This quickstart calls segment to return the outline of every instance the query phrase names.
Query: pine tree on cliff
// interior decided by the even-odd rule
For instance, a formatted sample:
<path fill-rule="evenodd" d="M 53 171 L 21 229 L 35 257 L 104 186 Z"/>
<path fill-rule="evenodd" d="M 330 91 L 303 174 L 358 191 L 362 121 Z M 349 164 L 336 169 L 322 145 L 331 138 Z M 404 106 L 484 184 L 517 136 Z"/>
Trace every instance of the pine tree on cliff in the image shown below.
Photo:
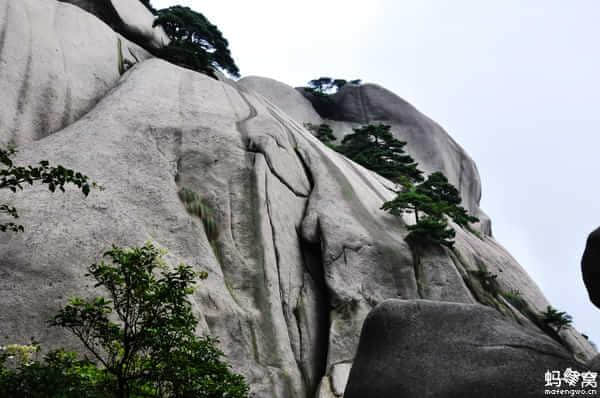
<path fill-rule="evenodd" d="M 239 69 L 232 57 L 228 47 L 229 43 L 223 36 L 220 30 L 203 15 L 187 7 L 179 6 L 175 6 L 164 9 L 158 10 L 154 26 L 161 25 L 171 41 L 169 45 L 157 51 L 157 55 L 173 63 L 214 77 L 214 70 L 218 68 L 226 71 L 233 76 L 239 76 Z"/>
<path fill-rule="evenodd" d="M 341 153 L 356 162 L 369 169 L 394 182 L 402 185 L 406 185 L 410 183 L 423 181 L 422 173 L 417 167 L 418 165 L 411 156 L 406 153 L 404 149 L 406 142 L 398 140 L 391 134 L 389 125 L 380 124 L 376 125 L 371 124 L 360 128 L 354 129 L 354 133 L 345 136 L 341 144 L 337 149 Z"/>
<path fill-rule="evenodd" d="M 328 77 L 319 77 L 321 78 L 314 79 L 308 82 L 308 87 L 305 87 L 305 91 L 310 92 L 318 96 L 327 96 L 335 93 L 344 86 L 349 83 L 352 84 L 357 85 L 361 84 L 361 80 L 359 79 L 348 81 L 344 79 L 340 79 Z"/>
<path fill-rule="evenodd" d="M 428 241 L 431 243 L 440 244 L 450 247 L 454 244 L 455 229 L 448 227 L 447 216 L 457 224 L 470 230 L 469 223 L 478 222 L 478 218 L 469 215 L 466 210 L 460 205 L 461 201 L 460 193 L 447 179 L 440 171 L 429 175 L 426 180 L 416 185 L 410 184 L 405 185 L 402 190 L 398 192 L 396 198 L 383 204 L 382 209 L 386 210 L 395 215 L 400 215 L 405 213 L 414 214 L 416 223 L 407 227 L 410 232 L 406 240 L 412 243 Z"/>

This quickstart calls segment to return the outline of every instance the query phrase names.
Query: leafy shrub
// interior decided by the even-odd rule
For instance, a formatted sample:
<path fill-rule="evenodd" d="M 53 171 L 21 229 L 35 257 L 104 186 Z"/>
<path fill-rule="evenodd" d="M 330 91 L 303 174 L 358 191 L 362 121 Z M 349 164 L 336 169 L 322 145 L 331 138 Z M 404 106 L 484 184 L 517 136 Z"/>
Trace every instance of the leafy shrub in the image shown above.
<path fill-rule="evenodd" d="M 16 398 L 51 398 L 55 397 L 66 398 L 100 398 L 115 396 L 110 391 L 111 380 L 107 379 L 107 375 L 90 360 L 79 360 L 76 353 L 62 350 L 53 351 L 47 354 L 42 361 L 19 358 L 11 358 L 10 347 L 0 350 L 0 396 Z M 39 350 L 39 345 L 22 346 L 23 347 L 35 347 L 37 353 Z M 12 366 L 8 363 L 12 361 Z"/>
<path fill-rule="evenodd" d="M 110 298 L 98 297 L 88 299 L 74 298 L 52 319 L 51 325 L 65 328 L 73 333 L 83 344 L 97 364 L 87 360 L 78 360 L 76 354 L 60 350 L 49 353 L 42 361 L 23 360 L 11 367 L 5 365 L 11 354 L 5 350 L 0 355 L 0 396 L 59 398 L 109 397 L 122 398 L 136 397 L 169 398 L 174 397 L 247 398 L 249 389 L 242 376 L 235 374 L 222 359 L 223 354 L 216 346 L 217 341 L 210 337 L 197 337 L 194 333 L 198 323 L 193 314 L 188 296 L 193 292 L 196 278 L 204 279 L 208 274 L 194 272 L 191 267 L 181 264 L 171 271 L 162 258 L 164 253 L 149 243 L 142 247 L 132 248 L 114 247 L 104 254 L 111 262 L 90 265 L 89 274 Z"/>
<path fill-rule="evenodd" d="M 187 7 L 179 6 L 174 6 L 156 11 L 157 18 L 154 22 L 154 26 L 161 25 L 171 41 L 169 45 L 161 49 L 155 51 L 157 56 L 180 66 L 200 72 L 215 77 L 214 68 L 223 69 L 235 77 L 239 76 L 239 70 L 230 53 L 228 41 L 224 38 L 220 30 L 203 15 Z"/>
<path fill-rule="evenodd" d="M 546 310 L 541 315 L 541 320 L 546 324 L 551 327 L 555 328 L 558 333 L 564 327 L 572 325 L 572 317 L 565 312 L 559 311 L 551 306 L 547 306 Z"/>
<path fill-rule="evenodd" d="M 64 193 L 64 184 L 72 184 L 79 188 L 86 197 L 90 193 L 90 187 L 98 187 L 96 183 L 90 183 L 88 177 L 80 173 L 62 166 L 50 166 L 49 162 L 45 160 L 39 162 L 39 166 L 16 166 L 13 162 L 11 158 L 16 152 L 14 148 L 0 149 L 0 183 L 0 189 L 8 189 L 15 193 L 17 189 L 22 190 L 24 185 L 32 185 L 37 182 L 46 185 L 51 192 L 55 192 L 57 188 Z M 23 226 L 10 222 L 0 223 L 0 231 L 4 232 L 8 231 L 21 232 L 24 230 Z M 17 209 L 6 204 L 0 204 L 0 214 L 5 214 L 15 219 L 19 217 Z"/>

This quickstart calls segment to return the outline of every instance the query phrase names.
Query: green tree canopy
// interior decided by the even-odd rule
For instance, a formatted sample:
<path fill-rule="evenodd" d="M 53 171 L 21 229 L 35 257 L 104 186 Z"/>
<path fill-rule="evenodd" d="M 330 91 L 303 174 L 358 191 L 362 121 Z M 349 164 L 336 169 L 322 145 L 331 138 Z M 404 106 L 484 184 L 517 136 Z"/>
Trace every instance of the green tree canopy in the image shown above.
<path fill-rule="evenodd" d="M 456 223 L 461 226 L 466 227 L 471 223 L 480 221 L 477 217 L 471 216 L 468 213 L 460 204 L 462 200 L 458 189 L 451 184 L 443 173 L 439 172 L 435 172 L 428 176 L 426 180 L 416 186 L 415 190 L 419 193 L 428 196 L 434 203 L 438 204 L 438 210 L 447 215 Z"/>
<path fill-rule="evenodd" d="M 231 56 L 228 42 L 223 36 L 220 30 L 214 25 L 202 14 L 187 7 L 179 6 L 175 6 L 156 11 L 157 18 L 153 24 L 162 26 L 172 43 L 157 52 L 159 56 L 178 65 L 210 75 L 214 77 L 214 68 L 223 69 L 235 77 L 239 77 L 239 69 Z"/>
<path fill-rule="evenodd" d="M 73 298 L 52 321 L 52 325 L 66 328 L 71 331 L 101 365 L 109 380 L 113 379 L 112 388 L 115 397 L 176 397 L 247 398 L 248 388 L 242 376 L 235 374 L 222 359 L 223 353 L 216 348 L 216 341 L 209 337 L 197 337 L 194 333 L 197 325 L 188 296 L 192 293 L 196 277 L 206 278 L 206 273 L 194 273 L 191 267 L 182 264 L 171 271 L 161 258 L 163 253 L 149 243 L 142 247 L 125 249 L 116 247 L 104 254 L 111 262 L 100 262 L 89 267 L 89 275 L 95 279 L 96 285 L 105 289 L 108 298 L 98 297 L 89 299 Z"/>
<path fill-rule="evenodd" d="M 406 238 L 407 242 L 413 245 L 417 245 L 426 242 L 452 247 L 454 243 L 453 239 L 454 239 L 456 233 L 455 230 L 449 227 L 445 218 L 426 215 L 415 224 L 407 226 L 409 233 Z"/>
<path fill-rule="evenodd" d="M 90 191 L 90 186 L 96 186 L 95 183 L 89 183 L 88 177 L 80 173 L 62 166 L 50 166 L 49 162 L 44 160 L 39 162 L 38 166 L 18 166 L 14 164 L 11 158 L 15 152 L 13 148 L 5 149 L 0 149 L 0 189 L 8 189 L 14 192 L 23 189 L 24 185 L 32 185 L 35 183 L 46 185 L 51 192 L 55 192 L 57 188 L 64 193 L 66 184 L 72 184 L 78 187 L 86 197 Z M 0 223 L 0 231 L 4 232 L 9 231 L 19 232 L 24 230 L 23 226 L 10 222 Z M 5 214 L 15 219 L 19 217 L 17 209 L 6 204 L 0 204 L 0 214 Z"/>
<path fill-rule="evenodd" d="M 476 217 L 470 216 L 464 208 L 460 206 L 461 200 L 459 192 L 440 171 L 428 176 L 426 180 L 415 185 L 411 183 L 404 185 L 403 189 L 398 192 L 395 198 L 383 204 L 382 209 L 386 210 L 395 215 L 400 215 L 406 213 L 411 213 L 415 215 L 416 224 L 408 226 L 410 233 L 408 238 L 411 242 L 428 241 L 451 247 L 453 243 L 452 239 L 455 235 L 455 230 L 448 226 L 446 217 L 450 218 L 457 224 L 470 230 L 469 223 L 480 221 Z"/>
<path fill-rule="evenodd" d="M 376 125 L 371 124 L 355 129 L 353 134 L 346 135 L 337 149 L 341 153 L 356 162 L 367 168 L 396 183 L 404 185 L 409 183 L 423 181 L 422 173 L 417 167 L 418 165 L 411 156 L 406 153 L 404 149 L 406 142 L 398 140 L 391 134 L 389 125 L 380 124 Z"/>

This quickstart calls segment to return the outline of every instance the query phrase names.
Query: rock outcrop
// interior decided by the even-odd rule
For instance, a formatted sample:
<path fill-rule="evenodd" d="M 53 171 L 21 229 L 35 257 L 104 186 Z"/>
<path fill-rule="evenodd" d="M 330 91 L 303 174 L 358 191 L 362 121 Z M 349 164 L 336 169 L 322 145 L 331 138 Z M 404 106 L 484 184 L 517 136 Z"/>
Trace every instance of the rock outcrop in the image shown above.
<path fill-rule="evenodd" d="M 568 351 L 555 341 L 540 333 L 518 327 L 502 318 L 496 311 L 485 306 L 416 300 L 388 300 L 372 311 L 365 321 L 357 354 L 344 398 L 376 397 L 381 398 L 443 397 L 448 398 L 466 398 L 486 396 L 497 398 L 529 398 L 545 396 L 545 372 L 558 369 L 561 373 L 568 368 L 580 372 L 588 371 L 585 366 L 574 361 Z"/>
<path fill-rule="evenodd" d="M 0 235 L 0 344 L 28 342 L 31 336 L 47 347 L 77 344 L 70 336 L 46 327 L 46 321 L 71 296 L 97 294 L 84 272 L 111 245 L 139 245 L 148 240 L 169 250 L 171 264 L 184 262 L 210 274 L 193 297 L 194 308 L 201 320 L 201 332 L 217 336 L 232 365 L 246 376 L 256 397 L 334 397 L 342 395 L 356 351 L 363 321 L 371 310 L 388 298 L 423 299 L 465 304 L 485 302 L 520 328 L 536 330 L 535 324 L 500 295 L 485 291 L 472 272 L 484 269 L 497 275 L 501 291 L 518 290 L 532 311 L 542 311 L 549 303 L 524 270 L 488 233 L 477 236 L 458 227 L 455 249 L 430 248 L 416 262 L 404 238 L 407 233 L 405 221 L 380 210 L 382 203 L 394 197 L 393 184 L 325 147 L 302 124 L 322 121 L 310 102 L 293 88 L 266 78 L 245 78 L 238 82 L 221 81 L 160 61 L 84 9 L 52 0 L 0 0 L 0 83 L 3 93 L 0 120 L 0 140 L 18 144 L 17 164 L 31 164 L 43 159 L 81 171 L 106 188 L 85 198 L 74 190 L 54 195 L 37 186 L 15 194 L 0 192 L 0 202 L 18 207 L 25 233 Z M 459 186 L 469 208 L 479 214 L 480 183 L 474 163 L 440 127 L 382 87 L 367 85 L 346 95 L 361 95 L 368 107 L 368 119 L 355 119 L 341 102 L 339 113 L 349 120 L 337 120 L 335 127 L 337 135 L 366 120 L 388 122 L 427 171 L 440 168 Z M 220 233 L 210 241 L 200 219 L 187 213 L 177 194 L 182 187 L 194 191 L 211 207 Z M 571 353 L 580 360 L 590 360 L 597 352 L 571 327 L 562 334 Z M 130 68 L 122 76 L 119 71 L 119 39 Z M 116 11 L 128 1 L 111 0 Z"/>
<path fill-rule="evenodd" d="M 76 6 L 52 0 L 0 0 L 0 91 L 2 95 L 2 106 L 0 110 L 0 142 L 5 145 L 9 143 L 20 145 L 45 137 L 71 124 L 93 108 L 117 83 L 120 77 L 120 56 L 125 64 L 131 65 L 149 58 L 150 54 L 145 50 L 114 31 L 98 18 Z"/>
<path fill-rule="evenodd" d="M 75 5 L 99 18 L 113 29 L 141 45 L 153 48 L 160 48 L 168 44 L 170 40 L 161 27 L 153 27 L 154 17 L 142 3 L 138 0 L 58 0 L 63 2 Z"/>
<path fill-rule="evenodd" d="M 581 261 L 583 279 L 591 301 L 595 306 L 600 308 L 600 227 L 588 235 L 585 250 Z"/>

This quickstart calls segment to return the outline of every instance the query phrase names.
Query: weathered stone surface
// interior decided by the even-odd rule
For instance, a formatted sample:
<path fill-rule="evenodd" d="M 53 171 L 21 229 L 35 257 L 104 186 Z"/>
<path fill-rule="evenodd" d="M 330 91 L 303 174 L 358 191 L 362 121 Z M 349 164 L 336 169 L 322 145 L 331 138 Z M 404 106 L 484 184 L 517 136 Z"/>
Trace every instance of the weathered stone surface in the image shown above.
<path fill-rule="evenodd" d="M 73 338 L 46 326 L 46 320 L 72 295 L 89 296 L 95 292 L 84 272 L 111 245 L 139 245 L 148 239 L 169 250 L 171 264 L 183 262 L 210 273 L 193 299 L 203 332 L 218 336 L 233 367 L 247 376 L 256 397 L 338 397 L 345 387 L 346 372 L 354 359 L 364 318 L 376 306 L 389 298 L 416 299 L 423 298 L 469 304 L 477 300 L 469 273 L 484 266 L 497 275 L 502 289 L 518 289 L 534 309 L 546 308 L 547 300 L 523 270 L 491 237 L 480 238 L 457 227 L 456 250 L 427 250 L 417 263 L 405 240 L 407 221 L 380 210 L 382 203 L 394 197 L 393 184 L 327 148 L 302 126 L 305 121 L 321 121 L 307 101 L 289 86 L 268 79 L 248 78 L 238 83 L 228 80 L 218 81 L 155 59 L 142 60 L 149 55 L 123 39 L 124 51 L 140 51 L 139 63 L 121 77 L 118 71 L 117 34 L 91 14 L 71 5 L 48 0 L 0 0 L 1 86 L 0 128 L 2 141 L 19 143 L 16 163 L 29 164 L 45 159 L 82 171 L 107 189 L 93 192 L 86 200 L 74 190 L 53 195 L 38 186 L 15 194 L 0 192 L 0 202 L 18 206 L 25 234 L 0 234 L 0 343 L 27 343 L 32 336 L 47 347 L 77 344 Z M 196 191 L 212 208 L 219 232 L 216 242 L 209 242 L 200 220 L 187 214 L 176 193 L 183 187 Z M 449 173 L 462 149 L 451 144 L 444 150 L 443 134 L 433 128 L 420 128 L 420 135 L 434 135 L 434 151 L 447 151 Z M 581 360 L 593 358 L 595 351 L 572 329 L 565 330 L 569 347 Z M 535 331 L 522 314 L 507 305 L 497 305 L 507 318 Z M 475 178 L 462 183 L 463 190 L 480 184 L 474 173 L 455 173 L 455 178 Z"/>
<path fill-rule="evenodd" d="M 518 327 L 502 318 L 496 311 L 484 306 L 417 300 L 389 300 L 374 309 L 365 321 L 357 354 L 345 393 L 346 398 L 376 397 L 380 398 L 427 397 L 463 398 L 489 396 L 498 398 L 529 397 L 544 397 L 544 374 L 549 369 L 566 369 L 585 370 L 584 366 L 574 361 L 568 351 L 547 336 Z"/>
<path fill-rule="evenodd" d="M 149 10 L 138 0 L 57 0 L 67 3 L 73 4 L 93 14 L 117 31 L 139 44 L 145 46 L 149 46 L 153 48 L 159 48 L 169 44 L 169 38 L 161 27 L 153 27 L 153 23 L 155 18 Z"/>
<path fill-rule="evenodd" d="M 122 43 L 121 50 L 125 63 L 134 64 L 151 56 L 145 50 L 121 37 L 96 17 L 72 5 L 50 0 L 0 0 L 0 91 L 2 95 L 2 105 L 0 109 L 0 142 L 4 144 L 11 142 L 18 145 L 42 138 L 70 124 L 88 112 L 119 80 L 119 39 Z"/>
<path fill-rule="evenodd" d="M 238 84 L 248 90 L 256 93 L 260 95 L 271 103 L 275 105 L 293 119 L 301 124 L 310 123 L 317 125 L 321 123 L 321 118 L 312 105 L 305 97 L 296 90 L 285 84 L 269 78 L 254 76 L 246 76 L 239 80 Z"/>
<path fill-rule="evenodd" d="M 600 372 L 600 354 L 598 354 L 587 363 L 587 367 L 596 372 Z"/>
<path fill-rule="evenodd" d="M 600 308 L 600 227 L 591 233 L 588 237 L 585 250 L 581 262 L 583 279 L 591 301 L 594 305 Z"/>
<path fill-rule="evenodd" d="M 464 206 L 472 213 L 478 215 L 481 188 L 479 176 L 475 163 L 457 143 L 436 123 L 421 113 L 410 104 L 385 88 L 374 84 L 350 85 L 343 86 L 336 94 L 331 96 L 331 112 L 326 116 L 333 128 L 336 136 L 341 137 L 352 132 L 352 128 L 365 124 L 382 122 L 391 125 L 392 132 L 397 138 L 407 142 L 406 150 L 418 161 L 421 169 L 427 173 L 442 171 L 461 192 Z M 489 231 L 487 224 L 482 230 Z M 301 90 L 310 100 L 311 96 Z"/>

